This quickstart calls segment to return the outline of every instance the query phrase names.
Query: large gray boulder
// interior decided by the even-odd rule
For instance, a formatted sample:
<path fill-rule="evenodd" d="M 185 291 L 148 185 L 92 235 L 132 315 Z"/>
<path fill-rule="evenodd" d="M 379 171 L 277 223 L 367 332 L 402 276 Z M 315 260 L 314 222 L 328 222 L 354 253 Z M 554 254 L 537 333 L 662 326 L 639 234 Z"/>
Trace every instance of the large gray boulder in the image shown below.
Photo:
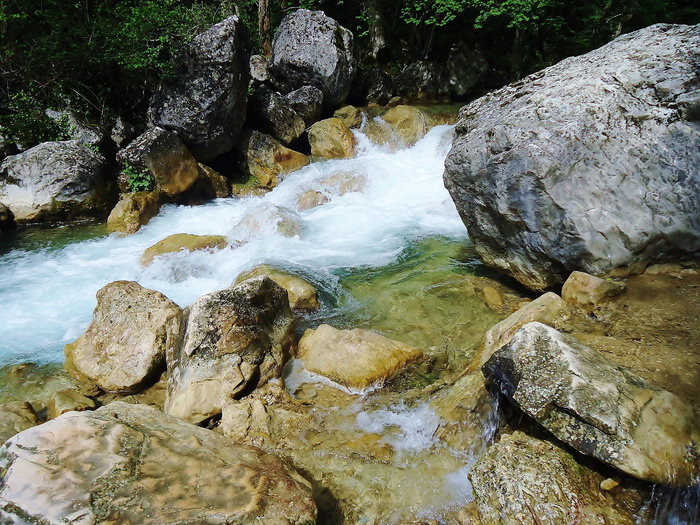
<path fill-rule="evenodd" d="M 168 384 L 165 412 L 195 423 L 199 423 L 220 414 L 224 405 L 244 391 L 281 375 L 282 368 L 292 353 L 295 341 L 293 316 L 289 304 L 287 292 L 268 277 L 259 277 L 244 282 L 238 285 L 202 296 L 185 310 L 187 318 L 183 340 L 179 346 L 169 349 L 167 354 Z"/>
<path fill-rule="evenodd" d="M 103 156 L 86 145 L 76 141 L 62 141 L 42 143 L 22 153 L 7 157 L 0 165 L 0 200 L 12 211 L 17 222 L 33 222 L 57 220 L 67 220 L 90 217 L 106 217 L 118 199 L 111 169 Z"/>
<path fill-rule="evenodd" d="M 597 275 L 619 267 L 633 268 L 653 260 L 700 255 L 700 126 L 692 109 L 697 102 L 697 87 L 700 77 L 700 26 L 656 25 L 621 37 L 601 48 L 582 56 L 570 58 L 471 103 L 461 110 L 452 149 L 446 160 L 445 181 L 477 250 L 487 264 L 507 272 L 532 289 L 541 290 L 562 283 L 574 269 Z"/>
<path fill-rule="evenodd" d="M 148 118 L 152 124 L 176 132 L 199 161 L 207 161 L 231 150 L 245 119 L 249 70 L 250 40 L 245 26 L 235 15 L 207 29 L 183 47 L 173 62 L 176 78 L 163 84 L 154 96 L 149 107 Z"/>
<path fill-rule="evenodd" d="M 176 304 L 159 292 L 145 288 L 133 281 L 116 281 L 105 286 L 97 292 L 97 303 L 90 326 L 76 341 L 65 346 L 66 368 L 79 379 L 87 380 L 107 392 L 134 393 L 159 376 L 165 369 L 165 358 L 167 349 L 178 344 L 181 330 L 181 310 Z"/>
<path fill-rule="evenodd" d="M 306 125 L 304 119 L 292 108 L 291 104 L 287 99 L 263 85 L 254 92 L 249 101 L 248 113 L 248 121 L 257 129 L 270 135 L 285 145 L 289 145 L 297 139 L 304 133 Z"/>
<path fill-rule="evenodd" d="M 594 457 L 638 478 L 658 483 L 676 485 L 691 485 L 700 482 L 700 426 L 693 406 L 669 391 L 654 386 L 628 368 L 615 365 L 598 352 L 544 324 L 534 322 L 526 325 L 481 368 L 485 376 L 512 402 L 563 441 L 583 453 Z"/>
<path fill-rule="evenodd" d="M 0 450 L 0 522 L 55 525 L 67 523 L 90 525 L 110 523 L 169 524 L 235 523 L 242 525 L 262 524 L 315 523 L 317 512 L 309 483 L 279 459 L 256 448 L 234 444 L 219 434 L 168 416 L 153 407 L 114 402 L 93 412 L 68 412 L 42 425 L 26 430 L 12 438 Z"/>
<path fill-rule="evenodd" d="M 306 85 L 315 86 L 324 93 L 324 106 L 329 108 L 338 106 L 348 95 L 356 70 L 356 63 L 353 53 L 353 34 L 322 12 L 300 9 L 285 17 L 280 24 L 273 43 L 273 53 L 269 70 L 273 83 L 283 92 L 288 92 Z"/>

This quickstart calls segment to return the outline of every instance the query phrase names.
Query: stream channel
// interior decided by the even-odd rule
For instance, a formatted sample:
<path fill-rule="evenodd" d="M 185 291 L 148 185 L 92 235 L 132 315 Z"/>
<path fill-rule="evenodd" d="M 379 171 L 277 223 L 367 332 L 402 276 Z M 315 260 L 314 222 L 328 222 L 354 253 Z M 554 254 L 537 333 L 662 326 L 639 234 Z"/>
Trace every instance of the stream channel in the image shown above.
<path fill-rule="evenodd" d="M 436 126 L 414 146 L 396 151 L 372 143 L 357 130 L 358 152 L 353 159 L 318 161 L 292 174 L 265 196 L 219 199 L 198 207 L 169 205 L 138 233 L 130 236 L 108 235 L 104 225 L 65 225 L 50 229 L 28 228 L 0 247 L 0 302 L 3 312 L 0 327 L 0 402 L 17 399 L 31 400 L 63 362 L 63 346 L 83 333 L 91 321 L 96 291 L 114 280 L 135 280 L 145 287 L 160 291 L 184 308 L 204 294 L 230 286 L 241 273 L 263 263 L 298 274 L 314 284 L 321 295 L 322 309 L 299 318 L 298 332 L 325 322 L 339 328 L 369 328 L 423 350 L 429 357 L 374 392 L 346 393 L 289 369 L 285 386 L 299 399 L 312 406 L 313 431 L 288 425 L 284 446 L 294 448 L 293 463 L 332 491 L 325 496 L 326 513 L 332 514 L 337 497 L 350 523 L 406 523 L 419 519 L 443 522 L 472 498 L 467 472 L 496 433 L 495 410 L 476 427 L 462 430 L 467 446 L 456 447 L 436 437 L 440 420 L 431 403 L 440 387 L 453 381 L 466 367 L 480 346 L 485 331 L 509 313 L 491 310 L 483 301 L 483 287 L 494 286 L 515 303 L 522 297 L 480 263 L 442 180 L 443 164 L 451 143 L 453 126 Z M 174 233 L 226 235 L 231 246 L 217 251 L 181 252 L 160 257 L 144 268 L 139 261 L 145 249 Z M 311 189 L 323 195 L 326 202 L 307 210 L 299 198 Z M 13 365 L 30 362 L 38 365 L 19 381 L 11 381 Z M 669 514 L 657 523 L 696 523 Z M 341 191 L 343 180 L 352 180 L 355 191 Z"/>

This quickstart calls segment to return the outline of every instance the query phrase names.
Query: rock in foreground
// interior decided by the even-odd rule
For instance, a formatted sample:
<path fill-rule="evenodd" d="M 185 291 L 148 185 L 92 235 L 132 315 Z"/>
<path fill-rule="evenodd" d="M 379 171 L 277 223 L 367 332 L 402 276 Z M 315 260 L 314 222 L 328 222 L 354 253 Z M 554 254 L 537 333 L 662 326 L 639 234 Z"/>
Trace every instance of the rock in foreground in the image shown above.
<path fill-rule="evenodd" d="M 176 344 L 180 336 L 180 308 L 169 299 L 159 292 L 147 289 L 132 281 L 117 281 L 104 286 L 97 294 L 97 302 L 92 321 L 86 332 L 74 342 L 65 346 L 66 369 L 80 379 L 86 379 L 108 392 L 129 393 L 137 391 L 164 371 L 167 348 Z"/>
<path fill-rule="evenodd" d="M 469 474 L 472 483 L 481 521 L 485 524 L 516 525 L 535 523 L 541 525 L 612 523 L 619 525 L 632 525 L 636 522 L 633 513 L 618 504 L 614 504 L 611 496 L 600 489 L 602 476 L 577 463 L 569 453 L 547 442 L 538 440 L 519 432 L 509 435 L 504 435 L 499 443 L 492 446 L 487 454 L 479 460 Z"/>
<path fill-rule="evenodd" d="M 700 253 L 700 128 L 688 108 L 700 77 L 700 26 L 656 25 L 621 37 L 586 55 L 569 59 L 477 100 L 462 109 L 452 149 L 446 161 L 445 181 L 478 252 L 487 264 L 507 272 L 531 289 L 540 290 L 562 283 L 574 269 L 596 275 L 621 267 L 633 267 L 667 257 L 696 256 Z"/>
<path fill-rule="evenodd" d="M 303 361 L 307 370 L 322 375 L 343 386 L 354 389 L 364 389 L 381 383 L 392 376 L 407 364 L 421 358 L 423 354 L 420 350 L 387 338 L 375 332 L 361 329 L 339 330 L 325 324 L 319 326 L 316 330 L 308 329 L 300 340 L 298 357 Z"/>
<path fill-rule="evenodd" d="M 482 369 L 486 378 L 495 383 L 503 394 L 557 437 L 581 452 L 594 457 L 638 478 L 658 483 L 677 485 L 691 485 L 700 481 L 700 432 L 697 415 L 691 405 L 669 391 L 653 386 L 629 369 L 613 365 L 597 352 L 541 323 L 529 323 L 517 332 L 510 342 L 493 355 Z"/>
<path fill-rule="evenodd" d="M 171 524 L 178 523 L 315 523 L 316 509 L 308 483 L 274 456 L 249 447 L 235 445 L 220 435 L 168 416 L 153 408 L 116 402 L 91 413 L 72 412 L 15 436 L 0 449 L 0 469 L 3 473 L 0 492 L 0 523 L 78 523 L 82 524 L 113 523 Z"/>
<path fill-rule="evenodd" d="M 287 292 L 267 277 L 258 277 L 229 288 L 211 293 L 199 298 L 185 312 L 187 319 L 184 336 L 180 346 L 169 349 L 167 357 L 168 369 L 168 388 L 165 409 L 166 413 L 197 423 L 220 414 L 224 405 L 247 388 L 252 388 L 273 378 L 280 377 L 282 369 L 295 344 L 293 318 L 289 305 Z"/>

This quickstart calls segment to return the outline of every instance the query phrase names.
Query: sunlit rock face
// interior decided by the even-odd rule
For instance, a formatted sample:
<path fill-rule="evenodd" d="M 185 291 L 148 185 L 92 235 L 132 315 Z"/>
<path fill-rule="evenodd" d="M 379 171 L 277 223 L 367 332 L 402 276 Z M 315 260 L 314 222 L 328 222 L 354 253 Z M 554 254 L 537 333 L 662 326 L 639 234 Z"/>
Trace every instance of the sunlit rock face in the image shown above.
<path fill-rule="evenodd" d="M 183 338 L 180 345 L 169 350 L 167 355 L 168 373 L 168 387 L 165 409 L 166 413 L 197 423 L 220 414 L 225 403 L 241 395 L 242 391 L 280 376 L 282 368 L 292 352 L 295 341 L 293 316 L 289 304 L 287 292 L 268 277 L 257 277 L 230 288 L 208 294 L 200 298 L 184 311 L 187 319 Z"/>
<path fill-rule="evenodd" d="M 13 214 L 16 222 L 36 222 L 75 219 L 89 217 L 106 217 L 117 200 L 116 186 L 111 182 L 111 168 L 103 155 L 76 141 L 45 142 L 19 154 L 7 157 L 0 165 L 0 199 Z"/>
<path fill-rule="evenodd" d="M 168 416 L 151 407 L 115 402 L 94 412 L 71 412 L 19 434 L 0 448 L 0 467 L 2 474 L 0 493 L 0 522 L 5 523 L 134 523 L 153 524 L 176 523 L 290 523 L 315 523 L 316 509 L 308 483 L 278 459 L 257 449 L 235 445 L 219 434 Z"/>
<path fill-rule="evenodd" d="M 472 484 L 481 522 L 487 524 L 515 525 L 525 523 L 537 523 L 541 525 L 558 525 L 568 523 L 613 523 L 619 525 L 632 525 L 637 523 L 633 512 L 601 490 L 600 486 L 604 479 L 601 475 L 580 464 L 566 451 L 548 442 L 539 440 L 520 432 L 502 436 L 499 443 L 494 444 L 485 456 L 479 459 L 469 474 Z"/>
<path fill-rule="evenodd" d="M 148 118 L 152 124 L 175 132 L 185 143 L 194 156 L 201 161 L 211 160 L 232 149 L 245 119 L 249 73 L 250 40 L 245 26 L 235 15 L 207 29 L 184 46 L 173 62 L 175 78 L 164 83 L 154 96 L 149 107 Z"/>
<path fill-rule="evenodd" d="M 321 11 L 311 11 L 304 9 L 299 9 L 284 18 L 280 24 L 273 43 L 273 52 L 269 70 L 274 84 L 283 92 L 288 92 L 307 85 L 314 86 L 323 92 L 324 107 L 334 107 L 340 104 L 348 95 L 356 70 L 356 61 L 353 55 L 353 34 Z"/>
<path fill-rule="evenodd" d="M 614 365 L 598 352 L 544 324 L 534 322 L 526 325 L 518 331 L 508 344 L 495 353 L 482 369 L 485 375 L 512 402 L 559 438 L 581 452 L 594 457 L 638 478 L 658 483 L 676 485 L 691 485 L 697 483 L 699 478 L 700 432 L 694 407 L 674 394 L 651 384 L 626 367 Z"/>
<path fill-rule="evenodd" d="M 453 147 L 446 160 L 445 182 L 478 251 L 486 263 L 511 275 L 532 289 L 543 290 L 562 283 L 574 269 L 595 275 L 622 267 L 632 270 L 658 259 L 698 255 L 700 251 L 700 129 L 697 124 L 697 96 L 700 26 L 657 25 L 623 36 L 589 54 L 568 59 L 477 100 L 461 109 Z"/>
<path fill-rule="evenodd" d="M 147 289 L 133 281 L 117 281 L 104 286 L 97 294 L 97 306 L 94 312 L 92 322 L 85 333 L 74 342 L 65 346 L 66 368 L 80 380 L 86 380 L 107 392 L 130 393 L 136 392 L 158 377 L 165 370 L 165 358 L 167 349 L 179 341 L 181 324 L 179 307 L 158 291 Z"/>

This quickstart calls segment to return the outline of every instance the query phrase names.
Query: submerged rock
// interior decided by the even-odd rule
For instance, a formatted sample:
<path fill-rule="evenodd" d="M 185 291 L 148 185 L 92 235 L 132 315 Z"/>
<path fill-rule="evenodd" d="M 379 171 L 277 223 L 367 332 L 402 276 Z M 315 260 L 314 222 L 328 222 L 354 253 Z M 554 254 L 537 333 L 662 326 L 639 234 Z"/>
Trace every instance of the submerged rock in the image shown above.
<path fill-rule="evenodd" d="M 333 197 L 355 192 L 361 192 L 366 188 L 368 181 L 366 174 L 349 171 L 336 173 L 315 181 L 312 188 L 300 193 L 297 199 L 297 208 L 301 211 L 308 210 L 331 201 Z"/>
<path fill-rule="evenodd" d="M 141 227 L 146 224 L 159 213 L 162 203 L 160 192 L 139 192 L 122 194 L 119 201 L 109 214 L 107 221 L 108 232 L 117 232 L 128 235 L 136 233 Z"/>
<path fill-rule="evenodd" d="M 70 411 L 78 411 L 91 410 L 96 408 L 96 403 L 91 399 L 82 394 L 78 391 L 74 389 L 66 389 L 61 391 L 55 392 L 49 401 L 48 406 L 48 419 L 54 419 L 60 415 Z"/>
<path fill-rule="evenodd" d="M 448 113 L 438 113 L 427 108 L 403 105 L 397 105 L 381 115 L 381 118 L 369 120 L 363 130 L 371 141 L 379 144 L 386 145 L 393 149 L 405 148 L 416 144 L 432 127 L 443 124 L 452 124 L 455 120 L 455 115 Z"/>
<path fill-rule="evenodd" d="M 149 266 L 157 256 L 184 251 L 192 252 L 198 250 L 209 250 L 224 249 L 227 245 L 227 240 L 225 236 L 215 235 L 197 235 L 180 233 L 171 235 L 165 238 L 145 250 L 141 259 L 141 266 Z"/>
<path fill-rule="evenodd" d="M 167 349 L 177 344 L 180 334 L 180 308 L 169 299 L 159 292 L 147 289 L 132 281 L 117 281 L 107 285 L 97 292 L 97 302 L 92 321 L 86 332 L 75 341 L 65 346 L 66 369 L 79 380 L 86 380 L 108 392 L 131 393 L 141 389 L 161 374 L 165 367 L 165 358 Z"/>
<path fill-rule="evenodd" d="M 266 236 L 278 235 L 290 238 L 300 235 L 303 231 L 303 226 L 298 215 L 292 210 L 267 202 L 263 202 L 245 212 L 241 219 L 232 229 L 229 235 L 233 245 L 242 245 L 254 239 Z"/>
<path fill-rule="evenodd" d="M 311 155 L 318 157 L 335 159 L 338 158 L 349 158 L 354 155 L 356 142 L 353 134 L 349 127 L 339 118 L 329 118 L 315 123 L 308 129 L 308 138 L 311 148 Z"/>
<path fill-rule="evenodd" d="M 490 525 L 519 525 L 533 523 L 540 525 L 586 524 L 605 523 L 620 525 L 633 525 L 637 523 L 634 513 L 599 488 L 604 477 L 577 463 L 569 453 L 547 442 L 533 438 L 521 432 L 516 432 L 511 435 L 504 435 L 499 442 L 491 447 L 486 455 L 479 459 L 469 473 L 481 522 Z"/>
<path fill-rule="evenodd" d="M 259 277 L 201 297 L 185 310 L 187 320 L 183 339 L 178 347 L 168 349 L 168 387 L 165 412 L 197 424 L 220 414 L 224 405 L 244 391 L 281 375 L 282 368 L 295 347 L 294 323 L 286 291 L 268 277 Z"/>
<path fill-rule="evenodd" d="M 13 436 L 22 431 L 37 425 L 41 423 L 32 405 L 27 402 L 9 402 L 0 404 L 0 444 L 3 443 Z"/>
<path fill-rule="evenodd" d="M 90 217 L 106 217 L 118 199 L 110 168 L 105 158 L 84 144 L 74 141 L 42 143 L 22 153 L 7 157 L 0 165 L 0 200 L 12 211 L 17 222 L 28 222 L 62 220 Z"/>
<path fill-rule="evenodd" d="M 206 30 L 185 45 L 173 61 L 175 78 L 164 83 L 154 95 L 148 111 L 149 121 L 155 125 L 176 132 L 199 161 L 207 161 L 231 150 L 235 144 L 245 118 L 249 72 L 250 41 L 246 27 L 236 16 L 232 16 Z"/>
<path fill-rule="evenodd" d="M 409 363 L 420 359 L 423 355 L 422 351 L 400 342 L 389 339 L 375 332 L 361 329 L 347 330 L 339 330 L 323 323 L 315 330 L 307 329 L 299 343 L 298 357 L 309 371 L 326 377 L 347 388 L 356 389 L 363 389 L 381 384 Z"/>
<path fill-rule="evenodd" d="M 681 105 L 700 78 L 697 67 L 700 44 L 700 26 L 657 25 L 619 37 L 605 46 L 580 57 L 572 57 L 469 104 L 461 110 L 453 146 L 446 160 L 445 181 L 477 250 L 487 264 L 504 271 L 532 289 L 543 290 L 563 282 L 574 269 L 597 275 L 622 266 L 631 270 L 655 260 L 700 254 L 700 129 L 695 121 L 685 120 Z"/>
<path fill-rule="evenodd" d="M 94 412 L 72 412 L 20 434 L 0 448 L 0 521 L 7 523 L 124 523 L 162 524 L 169 523 L 234 523 L 245 525 L 264 523 L 315 523 L 317 511 L 308 482 L 277 458 L 258 449 L 233 444 L 221 435 L 168 416 L 153 408 L 115 402 Z"/>
<path fill-rule="evenodd" d="M 506 397 L 560 439 L 583 453 L 594 457 L 638 478 L 658 483 L 676 485 L 692 485 L 700 480 L 700 432 L 697 415 L 692 405 L 670 392 L 652 385 L 626 367 L 614 365 L 597 352 L 541 323 L 529 323 L 519 330 L 508 344 L 495 353 L 482 369 L 487 379 L 496 384 Z"/>
<path fill-rule="evenodd" d="M 562 298 L 568 303 L 573 305 L 586 306 L 594 305 L 605 299 L 619 295 L 626 289 L 624 284 L 605 280 L 582 272 L 574 271 L 569 277 L 564 284 L 562 290 Z"/>
<path fill-rule="evenodd" d="M 351 32 L 320 11 L 311 11 L 304 9 L 298 9 L 284 18 L 280 24 L 274 39 L 272 57 L 269 70 L 273 83 L 283 92 L 288 92 L 306 85 L 310 85 L 322 90 L 324 97 L 324 107 L 334 107 L 340 104 L 347 96 L 356 71 L 356 63 L 353 53 L 353 37 Z"/>
<path fill-rule="evenodd" d="M 287 291 L 289 300 L 290 307 L 294 310 L 315 310 L 320 308 L 318 293 L 313 285 L 301 277 L 265 264 L 261 265 L 239 275 L 234 284 L 239 284 L 244 281 L 256 277 L 267 276 Z"/>

